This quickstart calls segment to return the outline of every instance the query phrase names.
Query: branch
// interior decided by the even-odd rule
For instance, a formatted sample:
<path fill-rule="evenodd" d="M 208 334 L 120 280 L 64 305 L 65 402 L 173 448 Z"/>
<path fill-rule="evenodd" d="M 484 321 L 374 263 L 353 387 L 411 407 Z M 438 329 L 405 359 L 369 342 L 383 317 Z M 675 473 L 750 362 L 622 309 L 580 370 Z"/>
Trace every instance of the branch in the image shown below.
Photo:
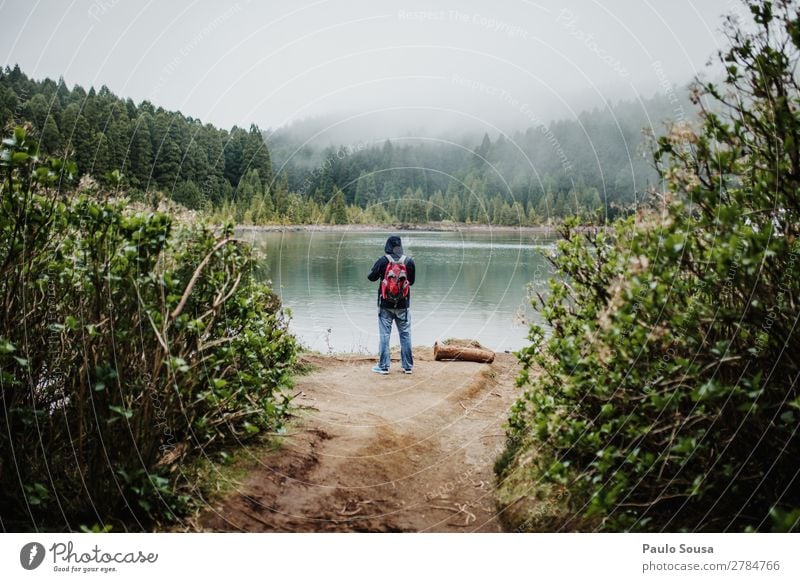
<path fill-rule="evenodd" d="M 207 265 L 214 253 L 227 243 L 235 240 L 232 238 L 225 238 L 216 244 L 212 250 L 208 253 L 198 266 L 192 276 L 184 292 L 178 305 L 170 315 L 172 319 L 176 319 L 181 313 L 198 279 L 203 268 Z"/>

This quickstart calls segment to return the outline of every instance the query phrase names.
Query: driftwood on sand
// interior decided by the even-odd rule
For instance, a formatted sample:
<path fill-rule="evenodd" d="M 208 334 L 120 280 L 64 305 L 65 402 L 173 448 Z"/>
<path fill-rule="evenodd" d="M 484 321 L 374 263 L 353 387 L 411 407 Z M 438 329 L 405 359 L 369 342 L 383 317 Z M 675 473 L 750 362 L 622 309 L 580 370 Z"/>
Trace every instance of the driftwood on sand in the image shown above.
<path fill-rule="evenodd" d="M 441 344 L 437 342 L 434 345 L 434 359 L 438 361 L 445 360 L 459 360 L 486 363 L 490 363 L 494 361 L 495 355 L 493 351 L 480 346 L 458 343 L 453 343 Z"/>

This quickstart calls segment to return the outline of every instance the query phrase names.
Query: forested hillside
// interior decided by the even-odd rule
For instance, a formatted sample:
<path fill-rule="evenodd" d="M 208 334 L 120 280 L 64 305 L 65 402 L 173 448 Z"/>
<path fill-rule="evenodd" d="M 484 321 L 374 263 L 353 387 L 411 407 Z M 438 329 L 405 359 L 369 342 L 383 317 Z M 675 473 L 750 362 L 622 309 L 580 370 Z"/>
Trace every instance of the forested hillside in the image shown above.
<path fill-rule="evenodd" d="M 34 81 L 16 67 L 0 71 L 0 126 L 7 127 L 26 122 L 44 154 L 76 161 L 79 174 L 88 174 L 101 182 L 114 170 L 119 170 L 132 197 L 158 190 L 187 208 L 202 210 L 213 220 L 243 223 L 366 223 L 447 221 L 509 225 L 536 225 L 576 215 L 583 221 L 602 221 L 630 210 L 657 178 L 649 160 L 646 133 L 663 134 L 666 120 L 683 120 L 690 108 L 682 91 L 672 91 L 644 100 L 622 103 L 582 113 L 575 118 L 531 127 L 509 136 L 489 134 L 459 143 L 443 139 L 397 139 L 380 143 L 361 142 L 325 147 L 305 138 L 297 125 L 264 136 L 258 126 L 225 130 L 145 101 L 140 104 L 118 97 L 104 86 L 99 89 L 68 88 L 63 79 Z"/>
<path fill-rule="evenodd" d="M 687 92 L 670 92 L 639 101 L 620 103 L 580 114 L 576 119 L 530 127 L 509 136 L 484 136 L 473 143 L 433 139 L 400 139 L 378 143 L 360 143 L 337 147 L 319 148 L 325 130 L 310 120 L 308 129 L 301 123 L 267 136 L 276 171 L 288 173 L 288 186 L 323 203 L 336 186 L 343 191 L 346 204 L 362 207 L 381 202 L 389 212 L 406 222 L 449 219 L 458 222 L 490 222 L 500 224 L 539 223 L 576 214 L 586 218 L 607 212 L 611 217 L 635 203 L 657 179 L 647 141 L 647 133 L 664 134 L 666 121 L 685 121 L 692 110 Z"/>
<path fill-rule="evenodd" d="M 117 97 L 104 86 L 97 91 L 76 86 L 70 90 L 62 79 L 37 81 L 30 79 L 16 66 L 0 71 L 0 126 L 30 122 L 43 154 L 68 157 L 77 164 L 79 174 L 89 174 L 100 181 L 115 168 L 123 174 L 129 187 L 140 191 L 161 190 L 189 208 L 221 205 L 224 201 L 248 194 L 247 190 L 235 191 L 245 173 L 254 170 L 260 183 L 268 184 L 272 181 L 272 165 L 259 128 L 254 125 L 248 130 L 236 127 L 227 131 L 180 113 L 167 111 L 146 101 L 139 104 Z"/>

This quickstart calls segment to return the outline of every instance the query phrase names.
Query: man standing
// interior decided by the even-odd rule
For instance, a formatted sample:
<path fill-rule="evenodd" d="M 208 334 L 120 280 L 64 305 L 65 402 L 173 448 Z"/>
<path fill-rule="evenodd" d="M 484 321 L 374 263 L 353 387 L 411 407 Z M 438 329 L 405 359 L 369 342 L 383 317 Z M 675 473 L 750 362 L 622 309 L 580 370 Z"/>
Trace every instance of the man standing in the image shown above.
<path fill-rule="evenodd" d="M 385 254 L 375 262 L 368 276 L 369 281 L 381 281 L 378 291 L 379 362 L 371 371 L 384 375 L 389 373 L 390 361 L 389 345 L 392 327 L 392 322 L 396 323 L 400 339 L 401 351 L 401 365 L 405 374 L 412 374 L 413 360 L 410 332 L 410 287 L 415 283 L 415 265 L 413 259 L 404 255 L 400 237 L 391 235 L 387 240 L 384 248 Z"/>

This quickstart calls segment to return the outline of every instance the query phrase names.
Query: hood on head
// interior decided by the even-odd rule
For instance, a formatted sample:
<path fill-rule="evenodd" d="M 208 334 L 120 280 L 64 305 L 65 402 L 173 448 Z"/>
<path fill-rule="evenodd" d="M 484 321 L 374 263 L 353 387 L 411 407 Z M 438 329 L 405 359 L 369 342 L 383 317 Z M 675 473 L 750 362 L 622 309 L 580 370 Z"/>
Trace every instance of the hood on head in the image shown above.
<path fill-rule="evenodd" d="M 384 249 L 385 253 L 390 254 L 396 259 L 403 255 L 403 250 L 400 236 L 391 236 L 387 240 Z"/>

